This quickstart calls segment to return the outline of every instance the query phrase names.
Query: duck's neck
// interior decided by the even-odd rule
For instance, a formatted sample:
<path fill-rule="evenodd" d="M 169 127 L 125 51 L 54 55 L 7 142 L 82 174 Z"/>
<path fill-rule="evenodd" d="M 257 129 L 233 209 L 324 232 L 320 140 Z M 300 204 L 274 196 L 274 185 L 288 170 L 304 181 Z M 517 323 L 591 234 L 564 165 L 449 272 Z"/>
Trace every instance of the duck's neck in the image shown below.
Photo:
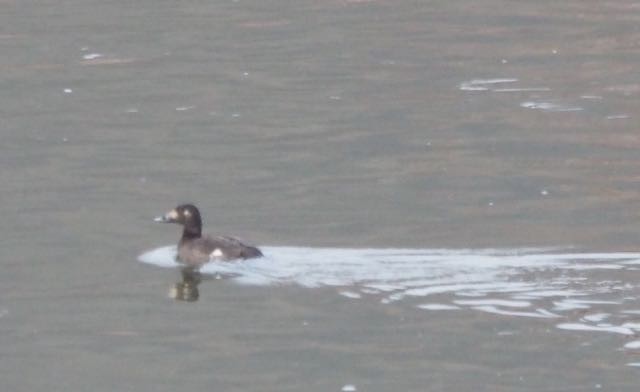
<path fill-rule="evenodd" d="M 199 227 L 191 227 L 185 226 L 183 232 L 182 236 L 181 241 L 189 240 L 199 238 L 201 237 L 201 228 Z"/>

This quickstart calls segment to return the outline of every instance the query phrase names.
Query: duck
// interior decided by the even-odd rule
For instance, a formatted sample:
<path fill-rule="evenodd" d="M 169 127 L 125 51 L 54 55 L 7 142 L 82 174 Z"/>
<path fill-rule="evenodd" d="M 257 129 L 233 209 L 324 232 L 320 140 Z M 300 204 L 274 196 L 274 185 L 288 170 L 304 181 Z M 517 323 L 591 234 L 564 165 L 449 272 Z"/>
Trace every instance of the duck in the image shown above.
<path fill-rule="evenodd" d="M 237 237 L 202 235 L 202 220 L 200 212 L 194 204 L 181 204 L 165 214 L 155 218 L 154 222 L 165 223 L 175 223 L 183 226 L 183 233 L 178 243 L 176 261 L 191 267 L 198 267 L 209 262 L 222 261 L 231 261 L 262 257 L 264 255 L 259 248 L 245 243 Z"/>

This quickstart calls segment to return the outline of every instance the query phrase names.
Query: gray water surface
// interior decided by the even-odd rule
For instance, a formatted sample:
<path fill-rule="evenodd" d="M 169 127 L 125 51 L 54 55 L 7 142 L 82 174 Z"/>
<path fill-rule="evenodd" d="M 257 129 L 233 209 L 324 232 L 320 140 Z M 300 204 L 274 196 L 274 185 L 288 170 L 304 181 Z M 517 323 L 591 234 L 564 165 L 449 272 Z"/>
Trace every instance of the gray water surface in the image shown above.
<path fill-rule="evenodd" d="M 583 265 L 579 257 L 564 264 L 503 275 L 499 267 L 493 283 L 514 280 L 542 286 L 563 277 L 604 303 L 558 312 L 553 306 L 579 304 L 573 295 L 534 300 L 498 297 L 488 299 L 532 304 L 521 312 L 556 311 L 560 317 L 536 318 L 482 311 L 479 306 L 503 308 L 508 302 L 480 303 L 448 291 L 428 298 L 411 295 L 385 302 L 359 282 L 311 287 L 291 282 L 258 286 L 227 279 L 203 279 L 197 302 L 174 301 L 166 295 L 181 277 L 178 271 L 138 263 L 140 253 L 176 243 L 179 229 L 153 225 L 150 218 L 184 201 L 200 206 L 208 232 L 239 235 L 268 248 L 381 249 L 446 249 L 475 257 L 485 249 L 553 249 L 552 254 L 619 254 L 638 251 L 640 147 L 637 118 L 640 23 L 637 3 L 629 1 L 424 1 L 344 0 L 176 2 L 32 1 L 7 0 L 0 3 L 0 70 L 0 177 L 2 200 L 0 299 L 0 389 L 10 391 L 169 391 L 182 390 L 267 391 L 539 391 L 638 390 L 638 361 L 634 335 L 580 329 L 579 325 L 635 329 L 638 272 L 633 265 L 600 258 L 603 269 L 571 270 L 561 265 Z M 461 309 L 438 310 L 436 305 L 456 306 Z"/>

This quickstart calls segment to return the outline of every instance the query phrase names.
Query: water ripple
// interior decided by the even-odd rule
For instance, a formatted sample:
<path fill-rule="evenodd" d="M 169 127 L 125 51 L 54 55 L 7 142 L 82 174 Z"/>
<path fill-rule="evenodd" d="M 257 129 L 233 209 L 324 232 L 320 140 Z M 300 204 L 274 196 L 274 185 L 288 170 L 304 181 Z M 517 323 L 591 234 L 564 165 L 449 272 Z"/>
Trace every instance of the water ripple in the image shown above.
<path fill-rule="evenodd" d="M 503 316 L 558 319 L 557 328 L 565 330 L 605 332 L 632 336 L 640 332 L 640 324 L 633 322 L 639 313 L 637 304 L 640 293 L 635 272 L 640 264 L 640 253 L 580 253 L 562 252 L 558 249 L 491 249 L 469 250 L 433 249 L 358 249 L 283 247 L 263 247 L 264 258 L 228 263 L 211 263 L 204 266 L 200 272 L 229 278 L 241 284 L 256 285 L 273 285 L 294 284 L 309 288 L 335 286 L 341 295 L 354 300 L 371 296 L 386 304 L 401 301 L 424 311 L 479 311 Z M 164 267 L 179 267 L 175 261 L 176 247 L 171 246 L 154 249 L 138 257 L 142 262 Z M 624 349 L 636 349 L 635 345 L 628 345 Z"/>

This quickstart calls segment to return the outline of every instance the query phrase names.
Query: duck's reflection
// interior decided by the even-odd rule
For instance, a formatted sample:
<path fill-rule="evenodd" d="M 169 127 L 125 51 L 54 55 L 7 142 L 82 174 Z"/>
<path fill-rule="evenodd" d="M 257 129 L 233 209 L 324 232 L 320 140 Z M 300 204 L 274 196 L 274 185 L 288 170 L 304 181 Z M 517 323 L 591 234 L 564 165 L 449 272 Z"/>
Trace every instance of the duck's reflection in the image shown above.
<path fill-rule="evenodd" d="M 181 301 L 194 302 L 199 299 L 199 293 L 198 286 L 202 280 L 201 273 L 196 269 L 189 267 L 183 267 L 181 270 L 181 274 L 182 280 L 176 283 L 171 289 L 169 295 L 173 299 Z"/>

